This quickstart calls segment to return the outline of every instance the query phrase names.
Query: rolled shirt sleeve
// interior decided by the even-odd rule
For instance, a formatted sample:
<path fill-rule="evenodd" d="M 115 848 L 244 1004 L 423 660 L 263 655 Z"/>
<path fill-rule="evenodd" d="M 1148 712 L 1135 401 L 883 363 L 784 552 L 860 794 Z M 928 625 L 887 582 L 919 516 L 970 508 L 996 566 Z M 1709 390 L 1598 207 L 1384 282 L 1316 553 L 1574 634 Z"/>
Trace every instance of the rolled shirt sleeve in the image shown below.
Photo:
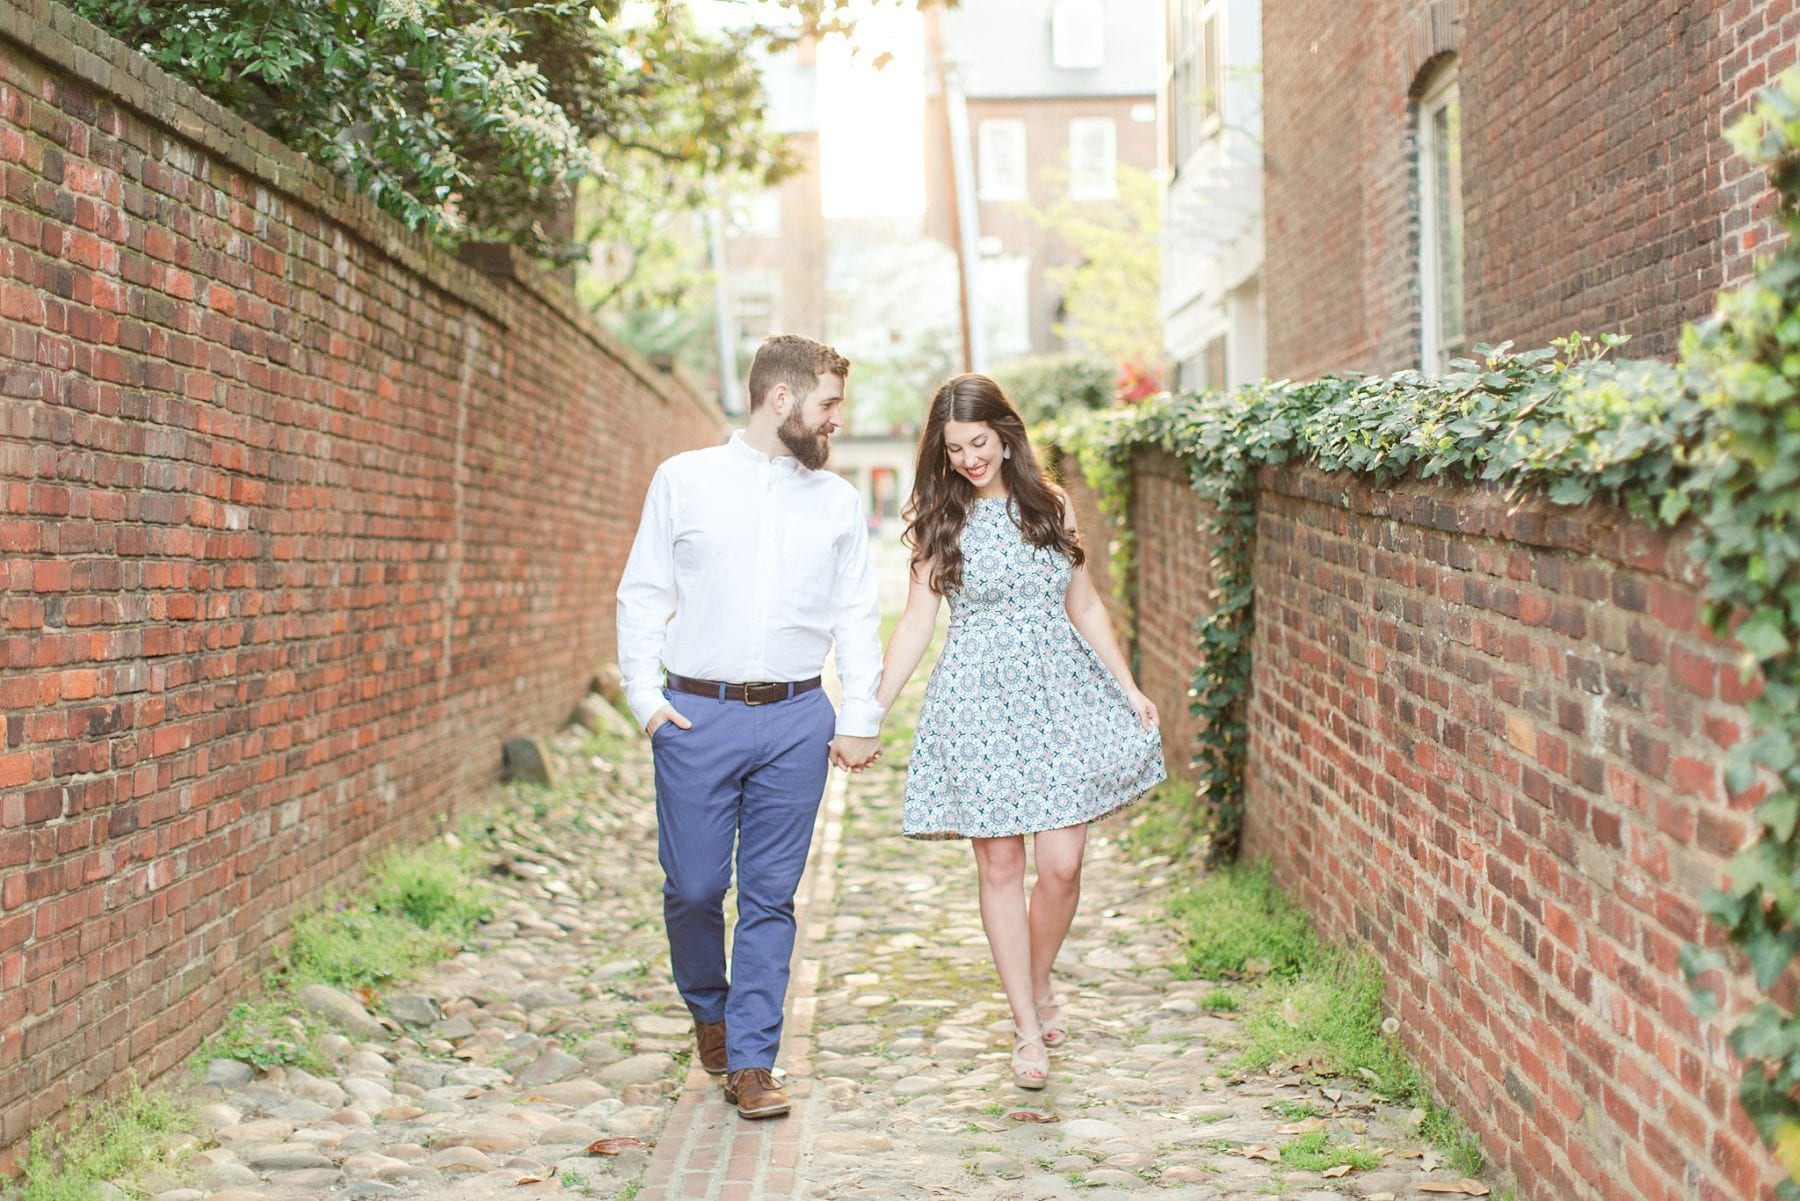
<path fill-rule="evenodd" d="M 853 528 L 842 541 L 833 597 L 833 632 L 838 673 L 843 690 L 836 731 L 844 736 L 871 737 L 878 734 L 885 710 L 875 701 L 882 673 L 878 579 L 870 553 L 866 515 L 860 496 L 855 499 Z"/>
<path fill-rule="evenodd" d="M 650 486 L 635 539 L 618 587 L 616 617 L 619 662 L 627 704 L 641 729 L 664 703 L 662 652 L 670 619 L 675 615 L 678 593 L 676 583 L 673 538 L 673 494 L 667 471 L 659 468 Z"/>

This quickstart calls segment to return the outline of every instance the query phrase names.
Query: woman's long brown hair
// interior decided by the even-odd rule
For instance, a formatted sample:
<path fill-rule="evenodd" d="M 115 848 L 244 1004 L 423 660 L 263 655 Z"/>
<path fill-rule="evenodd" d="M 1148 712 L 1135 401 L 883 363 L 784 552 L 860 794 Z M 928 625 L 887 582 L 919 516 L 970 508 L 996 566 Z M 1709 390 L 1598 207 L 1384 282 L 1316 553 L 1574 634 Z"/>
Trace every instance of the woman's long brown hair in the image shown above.
<path fill-rule="evenodd" d="M 952 421 L 986 423 L 1012 453 L 999 464 L 1009 495 L 1009 510 L 1028 543 L 1063 554 L 1074 568 L 1086 560 L 1079 535 L 1065 526 L 1065 494 L 1043 471 L 1016 407 L 993 380 L 978 373 L 956 375 L 941 385 L 933 397 L 920 441 L 912 494 L 903 513 L 908 523 L 905 538 L 914 564 L 928 560 L 934 562 L 929 586 L 941 595 L 961 587 L 963 567 L 960 537 L 976 492 L 975 487 L 952 467 L 945 445 L 945 425 Z"/>

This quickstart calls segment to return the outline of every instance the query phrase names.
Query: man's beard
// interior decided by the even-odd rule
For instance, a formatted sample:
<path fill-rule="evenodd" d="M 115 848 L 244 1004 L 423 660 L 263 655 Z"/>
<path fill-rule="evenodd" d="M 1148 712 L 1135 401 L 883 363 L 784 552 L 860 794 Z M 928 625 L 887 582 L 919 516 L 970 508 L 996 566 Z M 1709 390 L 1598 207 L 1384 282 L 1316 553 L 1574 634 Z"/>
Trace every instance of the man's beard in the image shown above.
<path fill-rule="evenodd" d="M 811 470 L 820 470 L 828 460 L 830 449 L 829 436 L 807 426 L 802 418 L 800 409 L 796 407 L 777 429 L 779 439 L 801 465 Z"/>

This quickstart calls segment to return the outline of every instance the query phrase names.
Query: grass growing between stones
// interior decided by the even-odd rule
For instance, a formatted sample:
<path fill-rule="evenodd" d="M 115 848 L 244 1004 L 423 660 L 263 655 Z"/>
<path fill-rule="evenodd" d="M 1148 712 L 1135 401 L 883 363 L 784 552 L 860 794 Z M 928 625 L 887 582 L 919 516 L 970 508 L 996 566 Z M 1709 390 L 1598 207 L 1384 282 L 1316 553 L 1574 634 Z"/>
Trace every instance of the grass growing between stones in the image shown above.
<path fill-rule="evenodd" d="M 1389 1101 L 1423 1109 L 1421 1131 L 1465 1176 L 1479 1174 L 1485 1163 L 1477 1141 L 1454 1113 L 1434 1103 L 1423 1078 L 1383 1019 L 1384 978 L 1370 951 L 1333 948 L 1318 938 L 1303 912 L 1276 887 L 1267 865 L 1231 867 L 1209 873 L 1171 899 L 1171 910 L 1184 932 L 1185 957 L 1175 973 L 1190 978 L 1236 977 L 1254 981 L 1241 999 L 1242 1022 L 1239 1067 L 1254 1072 L 1288 1064 L 1313 1075 L 1352 1078 Z"/>
<path fill-rule="evenodd" d="M 234 1059 L 264 1071 L 276 1066 L 293 1065 L 314 1073 L 326 1071 L 327 1065 L 316 1050 L 317 1038 L 330 1029 L 319 1017 L 301 1008 L 278 986 L 259 998 L 234 1004 L 221 1028 L 204 1043 L 195 1059 L 197 1070 L 213 1059 Z"/>
<path fill-rule="evenodd" d="M 1215 978 L 1230 974 L 1268 974 L 1288 979 L 1322 958 L 1323 951 L 1304 914 L 1278 891 L 1267 868 L 1241 867 L 1212 872 L 1176 895 L 1171 905 L 1186 934 L 1186 960 L 1176 971 L 1183 978 Z"/>
<path fill-rule="evenodd" d="M 296 916 L 291 942 L 265 980 L 264 996 L 234 1005 L 221 1028 L 203 1044 L 196 1058 L 198 1068 L 213 1059 L 236 1059 L 264 1070 L 284 1063 L 316 1071 L 324 1067 L 314 1043 L 329 1026 L 298 1003 L 297 994 L 309 984 L 320 983 L 342 988 L 369 988 L 453 953 L 472 932 L 490 904 L 489 892 L 477 875 L 477 854 L 460 841 L 447 839 L 385 856 L 375 867 L 361 893 Z"/>
<path fill-rule="evenodd" d="M 168 1137 L 186 1126 L 186 1114 L 166 1097 L 145 1095 L 135 1090 L 118 1100 L 97 1107 L 71 1125 L 68 1136 L 60 1138 L 44 1129 L 32 1135 L 16 1189 L 5 1193 L 9 1201 L 99 1201 L 101 1183 L 129 1177 L 161 1154 Z"/>
<path fill-rule="evenodd" d="M 488 906 L 486 889 L 474 876 L 473 856 L 461 846 L 440 842 L 387 856 L 374 871 L 369 888 L 359 897 L 337 901 L 296 918 L 287 958 L 288 974 L 301 985 L 315 981 L 342 987 L 371 987 L 452 953 L 470 934 Z"/>
<path fill-rule="evenodd" d="M 1281 1161 L 1288 1166 L 1301 1170 L 1319 1172 L 1343 1165 L 1348 1165 L 1359 1170 L 1373 1170 L 1382 1163 L 1382 1156 L 1374 1151 L 1336 1142 L 1324 1131 L 1314 1131 L 1297 1137 L 1282 1146 L 1280 1151 Z"/>

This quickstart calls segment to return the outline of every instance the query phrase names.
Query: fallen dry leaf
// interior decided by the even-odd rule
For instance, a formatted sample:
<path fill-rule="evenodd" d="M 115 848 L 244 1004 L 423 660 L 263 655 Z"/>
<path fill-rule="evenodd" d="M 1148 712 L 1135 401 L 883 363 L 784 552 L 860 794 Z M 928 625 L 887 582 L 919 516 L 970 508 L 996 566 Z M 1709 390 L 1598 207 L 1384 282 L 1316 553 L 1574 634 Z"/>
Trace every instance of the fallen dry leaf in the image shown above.
<path fill-rule="evenodd" d="M 1480 1197 L 1489 1195 L 1489 1189 L 1477 1181 L 1465 1179 L 1454 1183 L 1426 1182 L 1416 1186 L 1419 1191 L 1438 1194 L 1451 1194 Z"/>
<path fill-rule="evenodd" d="M 602 1138 L 588 1145 L 586 1149 L 589 1153 L 600 1155 L 617 1155 L 627 1150 L 648 1148 L 652 1145 L 644 1140 L 633 1136 L 626 1137 Z"/>
<path fill-rule="evenodd" d="M 1425 1153 L 1422 1149 L 1413 1148 L 1404 1150 L 1399 1152 L 1399 1156 L 1404 1159 L 1415 1159 L 1422 1158 Z"/>
<path fill-rule="evenodd" d="M 1389 1192 L 1379 1192 L 1365 1195 L 1364 1201 L 1397 1201 L 1396 1194 Z"/>
<path fill-rule="evenodd" d="M 366 1008 L 374 1008 L 377 997 L 375 990 L 367 987 L 353 987 L 348 991 Z"/>
<path fill-rule="evenodd" d="M 1353 1169 L 1353 1165 L 1347 1164 L 1342 1164 L 1326 1170 L 1320 1173 L 1321 1177 L 1327 1179 L 1338 1178 L 1349 1174 Z"/>
<path fill-rule="evenodd" d="M 537 1175 L 527 1175 L 521 1177 L 515 1182 L 517 1186 L 523 1186 L 541 1183 L 545 1181 L 548 1177 Z"/>
<path fill-rule="evenodd" d="M 1060 1122 L 1060 1116 L 1027 1110 L 1015 1110 L 1007 1113 L 1005 1117 L 1018 1122 L 1042 1124 Z"/>
<path fill-rule="evenodd" d="M 1275 1133 L 1285 1135 L 1300 1135 L 1323 1129 L 1327 1126 L 1323 1119 L 1315 1117 L 1296 1123 L 1291 1123 L 1278 1126 Z"/>
<path fill-rule="evenodd" d="M 1274 1148 L 1265 1144 L 1258 1144 L 1240 1148 L 1238 1153 L 1248 1158 L 1265 1160 L 1271 1162 L 1279 1162 L 1280 1158 L 1279 1152 Z"/>

